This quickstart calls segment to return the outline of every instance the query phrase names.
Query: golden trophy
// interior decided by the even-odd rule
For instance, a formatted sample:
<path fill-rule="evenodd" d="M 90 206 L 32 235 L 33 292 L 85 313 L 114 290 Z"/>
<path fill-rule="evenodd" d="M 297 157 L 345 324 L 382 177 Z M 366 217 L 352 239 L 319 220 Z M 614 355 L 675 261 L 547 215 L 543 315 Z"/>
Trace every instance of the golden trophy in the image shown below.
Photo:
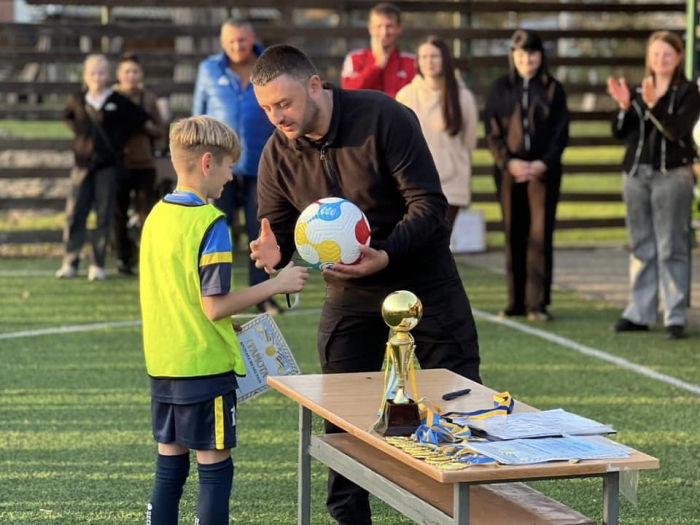
<path fill-rule="evenodd" d="M 384 397 L 377 422 L 373 426 L 373 430 L 384 436 L 409 436 L 420 426 L 420 415 L 417 401 L 418 397 L 413 360 L 415 345 L 413 336 L 408 332 L 418 324 L 422 316 L 422 304 L 414 293 L 407 291 L 396 291 L 387 296 L 382 305 L 382 315 L 385 322 L 390 328 L 390 332 L 386 350 L 386 368 L 384 390 Z M 410 377 L 413 389 L 413 400 L 406 395 L 406 384 Z"/>

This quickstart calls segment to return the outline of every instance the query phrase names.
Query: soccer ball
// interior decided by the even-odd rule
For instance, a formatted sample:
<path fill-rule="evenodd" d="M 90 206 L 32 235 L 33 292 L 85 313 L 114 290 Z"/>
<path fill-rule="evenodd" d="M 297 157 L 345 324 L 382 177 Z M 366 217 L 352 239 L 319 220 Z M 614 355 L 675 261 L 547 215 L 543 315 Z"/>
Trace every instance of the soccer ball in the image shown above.
<path fill-rule="evenodd" d="M 302 213 L 296 223 L 294 235 L 297 249 L 301 257 L 314 268 L 322 269 L 335 263 L 352 264 L 357 264 L 361 260 L 360 245 L 369 245 L 370 239 L 370 226 L 362 210 L 350 201 L 340 198 L 331 197 L 321 199 L 310 204 Z"/>

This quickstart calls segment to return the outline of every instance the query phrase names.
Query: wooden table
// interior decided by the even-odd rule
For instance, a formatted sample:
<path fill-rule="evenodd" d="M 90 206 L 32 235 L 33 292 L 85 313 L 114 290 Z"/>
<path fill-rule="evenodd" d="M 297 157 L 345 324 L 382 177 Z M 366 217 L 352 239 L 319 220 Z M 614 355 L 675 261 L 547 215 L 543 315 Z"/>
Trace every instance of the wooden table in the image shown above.
<path fill-rule="evenodd" d="M 340 457 L 322 438 L 311 434 L 311 418 L 314 413 L 340 427 L 360 440 L 385 454 L 386 463 L 400 462 L 441 483 L 453 484 L 453 524 L 469 525 L 470 486 L 518 481 L 588 477 L 603 477 L 603 516 L 605 525 L 619 525 L 619 471 L 657 469 L 659 465 L 658 459 L 636 451 L 624 459 L 585 461 L 579 463 L 559 462 L 521 466 L 477 466 L 458 471 L 441 471 L 385 442 L 382 437 L 367 431 L 375 421 L 382 396 L 384 373 L 368 373 L 268 377 L 268 385 L 300 404 L 299 437 L 299 524 L 306 525 L 310 522 L 310 461 L 312 456 L 339 472 L 348 467 L 348 456 Z M 420 397 L 427 397 L 447 411 L 467 411 L 492 407 L 494 391 L 447 370 L 417 370 L 417 381 Z M 370 469 L 361 476 L 371 486 L 368 490 L 407 515 L 401 501 L 388 501 L 397 498 L 395 491 L 387 490 L 387 480 Z M 441 399 L 442 394 L 470 387 L 473 393 L 448 402 Z M 529 412 L 537 410 L 518 401 L 516 396 L 515 412 Z M 444 514 L 431 518 L 429 510 L 426 519 L 435 519 L 435 523 L 444 523 Z M 355 464 L 349 468 L 360 468 Z"/>

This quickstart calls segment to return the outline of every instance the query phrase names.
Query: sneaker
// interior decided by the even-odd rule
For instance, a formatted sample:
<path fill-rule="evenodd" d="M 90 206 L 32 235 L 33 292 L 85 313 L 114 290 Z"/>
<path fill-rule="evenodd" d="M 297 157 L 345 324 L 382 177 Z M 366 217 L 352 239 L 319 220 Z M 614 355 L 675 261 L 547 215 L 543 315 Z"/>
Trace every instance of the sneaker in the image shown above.
<path fill-rule="evenodd" d="M 631 321 L 623 317 L 622 316 L 612 327 L 613 332 L 631 332 L 648 331 L 648 325 L 638 324 Z"/>
<path fill-rule="evenodd" d="M 545 322 L 552 321 L 553 319 L 552 315 L 544 308 L 543 309 L 528 312 L 527 317 L 529 321 Z"/>
<path fill-rule="evenodd" d="M 498 313 L 498 317 L 502 319 L 506 319 L 512 317 L 521 316 L 525 316 L 526 312 L 524 308 L 518 307 L 510 307 L 502 310 Z"/>
<path fill-rule="evenodd" d="M 666 333 L 666 339 L 680 339 L 685 337 L 684 329 L 684 325 L 670 325 L 665 327 Z"/>
<path fill-rule="evenodd" d="M 275 315 L 282 314 L 282 310 L 278 304 L 274 301 L 275 300 L 271 298 L 257 305 L 257 309 L 261 312 L 266 312 L 273 316 Z"/>
<path fill-rule="evenodd" d="M 59 279 L 69 279 L 73 278 L 77 276 L 77 270 L 74 266 L 70 265 L 63 265 L 56 271 L 55 276 Z"/>
<path fill-rule="evenodd" d="M 94 265 L 90 265 L 88 273 L 88 280 L 91 281 L 97 281 L 95 280 L 101 281 L 106 279 L 106 272 L 104 268 Z"/>

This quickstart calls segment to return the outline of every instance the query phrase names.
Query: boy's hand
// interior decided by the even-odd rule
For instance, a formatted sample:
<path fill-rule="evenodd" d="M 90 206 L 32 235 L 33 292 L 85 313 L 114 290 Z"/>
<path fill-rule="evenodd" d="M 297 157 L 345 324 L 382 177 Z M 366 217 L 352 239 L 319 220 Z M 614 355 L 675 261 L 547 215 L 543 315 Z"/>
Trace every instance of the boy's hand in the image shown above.
<path fill-rule="evenodd" d="M 291 261 L 286 267 L 282 269 L 276 277 L 272 281 L 278 285 L 278 289 L 277 293 L 296 293 L 301 291 L 304 287 L 308 278 L 308 268 L 294 265 Z"/>
<path fill-rule="evenodd" d="M 269 274 L 274 274 L 278 272 L 273 268 L 278 265 L 281 259 L 281 254 L 274 233 L 273 233 L 268 219 L 263 218 L 261 222 L 261 232 L 258 238 L 250 243 L 251 259 L 255 261 L 256 268 L 263 268 Z"/>
<path fill-rule="evenodd" d="M 330 268 L 324 268 L 323 273 L 324 279 L 329 280 L 347 280 L 362 277 L 373 274 L 382 270 L 389 264 L 389 255 L 383 250 L 377 250 L 364 245 L 359 247 L 362 257 L 359 263 L 351 265 L 337 263 Z"/>

